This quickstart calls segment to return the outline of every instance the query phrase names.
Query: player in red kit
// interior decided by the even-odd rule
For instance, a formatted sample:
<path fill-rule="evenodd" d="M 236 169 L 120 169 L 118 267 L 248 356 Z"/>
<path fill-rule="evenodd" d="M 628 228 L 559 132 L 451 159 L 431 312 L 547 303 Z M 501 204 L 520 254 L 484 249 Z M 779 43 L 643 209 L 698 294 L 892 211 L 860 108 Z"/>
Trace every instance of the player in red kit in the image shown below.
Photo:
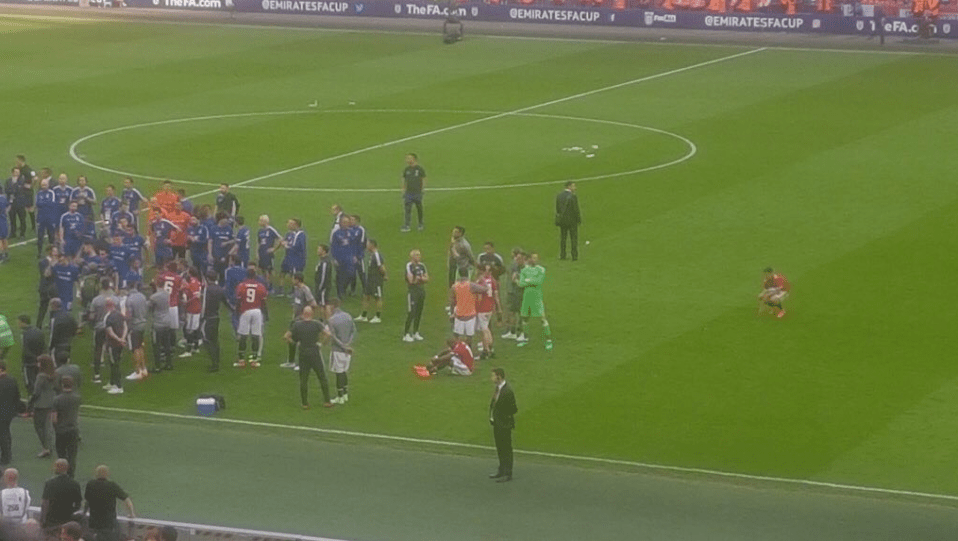
<path fill-rule="evenodd" d="M 480 359 L 487 357 L 491 358 L 495 357 L 493 346 L 493 337 L 490 327 L 493 312 L 498 313 L 501 321 L 502 311 L 501 307 L 498 283 L 494 276 L 494 268 L 492 264 L 480 265 L 481 274 L 477 282 L 481 286 L 487 287 L 487 291 L 477 294 L 477 326 L 481 334 L 481 344 L 483 348 L 480 354 Z"/>
<path fill-rule="evenodd" d="M 251 352 L 249 356 L 250 367 L 256 368 L 260 366 L 260 358 L 262 342 L 262 333 L 267 295 L 267 289 L 257 278 L 255 268 L 248 268 L 246 278 L 236 288 L 235 293 L 238 304 L 239 321 L 237 331 L 239 338 L 238 360 L 234 363 L 234 367 L 245 367 L 246 363 L 244 359 L 247 337 L 251 335 Z"/>
<path fill-rule="evenodd" d="M 775 273 L 772 267 L 769 267 L 764 270 L 765 276 L 762 287 L 762 291 L 758 297 L 760 302 L 759 307 L 760 316 L 765 310 L 770 309 L 777 314 L 778 318 L 783 318 L 786 312 L 783 307 L 782 303 L 787 297 L 791 289 L 791 285 L 783 274 L 779 273 Z"/>
<path fill-rule="evenodd" d="M 157 274 L 154 279 L 154 283 L 157 289 L 163 289 L 169 294 L 170 316 L 172 329 L 174 334 L 172 343 L 176 343 L 175 333 L 180 324 L 179 313 L 179 304 L 183 282 L 183 278 L 179 273 L 176 261 L 168 261 L 165 266 L 164 271 Z"/>
<path fill-rule="evenodd" d="M 181 289 L 185 310 L 184 337 L 186 341 L 186 349 L 180 356 L 181 358 L 190 357 L 195 352 L 199 350 L 199 343 L 201 335 L 200 326 L 200 320 L 203 309 L 203 285 L 199 272 L 195 267 L 191 267 Z"/>
<path fill-rule="evenodd" d="M 433 356 L 428 365 L 416 365 L 414 368 L 418 375 L 425 378 L 435 375 L 439 370 L 448 366 L 452 374 L 457 375 L 468 376 L 472 374 L 474 363 L 474 357 L 471 349 L 466 342 L 459 338 L 450 338 L 446 340 L 448 348 Z"/>

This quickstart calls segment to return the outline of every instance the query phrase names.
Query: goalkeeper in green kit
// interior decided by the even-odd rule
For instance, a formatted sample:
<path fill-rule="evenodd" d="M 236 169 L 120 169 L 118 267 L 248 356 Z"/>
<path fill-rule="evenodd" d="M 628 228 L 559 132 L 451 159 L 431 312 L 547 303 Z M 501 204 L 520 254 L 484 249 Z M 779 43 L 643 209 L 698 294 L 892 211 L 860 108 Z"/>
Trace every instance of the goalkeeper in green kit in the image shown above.
<path fill-rule="evenodd" d="M 542 288 L 545 278 L 545 269 L 538 262 L 538 254 L 532 251 L 526 259 L 526 266 L 519 272 L 518 286 L 523 290 L 522 304 L 520 312 L 520 334 L 517 340 L 519 348 L 524 346 L 529 342 L 524 330 L 530 317 L 537 317 L 542 319 L 543 330 L 545 338 L 545 350 L 552 350 L 553 346 L 550 327 L 545 315 Z"/>

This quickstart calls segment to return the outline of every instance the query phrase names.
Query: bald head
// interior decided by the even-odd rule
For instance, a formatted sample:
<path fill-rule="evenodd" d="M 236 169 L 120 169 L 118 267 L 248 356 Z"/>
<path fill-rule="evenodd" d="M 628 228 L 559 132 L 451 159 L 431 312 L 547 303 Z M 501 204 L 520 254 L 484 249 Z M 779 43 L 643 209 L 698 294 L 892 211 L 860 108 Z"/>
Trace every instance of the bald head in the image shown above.
<path fill-rule="evenodd" d="M 109 468 L 105 465 L 98 465 L 95 469 L 95 477 L 98 479 L 107 479 L 110 473 Z"/>
<path fill-rule="evenodd" d="M 4 482 L 7 487 L 16 487 L 18 482 L 19 473 L 17 469 L 13 468 L 9 468 L 4 471 L 3 476 Z"/>
<path fill-rule="evenodd" d="M 54 462 L 54 472 L 57 474 L 64 474 L 68 472 L 69 468 L 69 462 L 65 459 L 59 459 Z"/>

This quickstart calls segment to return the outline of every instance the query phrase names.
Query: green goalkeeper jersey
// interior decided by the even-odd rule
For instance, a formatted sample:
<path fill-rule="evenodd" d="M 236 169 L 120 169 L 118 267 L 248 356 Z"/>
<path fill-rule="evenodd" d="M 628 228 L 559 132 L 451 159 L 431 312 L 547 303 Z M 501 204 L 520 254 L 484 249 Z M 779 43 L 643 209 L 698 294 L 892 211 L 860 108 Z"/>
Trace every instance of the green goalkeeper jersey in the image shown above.
<path fill-rule="evenodd" d="M 523 298 L 535 297 L 541 300 L 542 296 L 542 288 L 545 278 L 546 269 L 539 264 L 534 266 L 526 266 L 520 271 L 518 284 L 523 290 Z"/>

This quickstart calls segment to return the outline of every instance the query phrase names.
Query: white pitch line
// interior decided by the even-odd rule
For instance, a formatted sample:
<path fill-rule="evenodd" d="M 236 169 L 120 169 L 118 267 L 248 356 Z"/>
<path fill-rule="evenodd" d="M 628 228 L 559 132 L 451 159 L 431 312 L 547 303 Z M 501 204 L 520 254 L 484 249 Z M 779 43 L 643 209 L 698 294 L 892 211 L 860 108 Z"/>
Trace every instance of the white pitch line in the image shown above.
<path fill-rule="evenodd" d="M 264 180 L 370 151 L 393 146 L 403 143 L 510 116 L 546 107 L 645 82 L 724 62 L 766 50 L 765 46 L 738 53 L 663 72 L 600 88 L 501 113 L 445 127 L 371 146 L 275 172 L 236 183 L 234 186 L 243 186 Z"/>
<path fill-rule="evenodd" d="M 86 166 L 113 174 L 153 180 L 170 180 L 176 183 L 213 187 L 218 187 L 218 183 L 202 182 L 166 177 L 159 177 L 114 169 L 92 163 L 78 153 L 78 146 L 103 135 L 157 126 L 214 120 L 268 116 L 342 114 L 394 114 L 398 113 L 492 115 L 504 114 L 500 111 L 439 109 L 352 109 L 310 110 L 299 110 L 264 112 L 238 113 L 181 118 L 136 124 L 104 130 L 79 138 L 70 145 L 69 152 L 72 159 Z M 674 160 L 637 169 L 587 177 L 496 185 L 434 187 L 430 191 L 468 191 L 527 187 L 613 178 L 652 171 L 676 165 L 692 158 L 698 152 L 695 143 L 681 135 L 657 128 L 618 121 L 583 117 L 526 112 L 511 114 L 518 117 L 540 118 L 583 122 L 629 128 L 665 135 L 680 141 L 688 147 L 686 154 Z M 319 188 L 256 186 L 247 185 L 240 188 L 257 190 L 335 193 L 388 193 L 401 192 L 401 188 Z"/>
<path fill-rule="evenodd" d="M 709 469 L 655 464 L 642 462 L 530 450 L 514 449 L 517 454 L 586 463 L 610 465 L 676 473 L 691 474 L 730 479 L 736 479 L 773 484 L 793 485 L 841 490 L 853 492 L 913 497 L 939 501 L 958 502 L 958 496 L 905 490 L 874 487 L 810 480 L 748 474 Z M 157 417 L 238 425 L 353 437 L 367 439 L 431 445 L 444 447 L 494 451 L 496 447 L 476 444 L 343 430 L 234 419 L 195 416 L 152 411 L 89 405 L 82 405 L 86 409 L 118 413 L 138 414 Z"/>
<path fill-rule="evenodd" d="M 548 101 L 437 129 L 401 138 L 318 160 L 235 183 L 231 186 L 240 187 L 257 182 L 375 150 L 474 125 L 542 108 L 653 80 L 720 63 L 764 51 L 766 46 L 658 73 Z M 76 145 L 94 136 L 129 129 L 120 127 L 82 138 L 71 145 L 70 154 L 72 158 L 82 163 L 88 163 L 77 156 Z M 192 196 L 198 197 L 215 193 L 215 189 Z M 145 125 L 172 123 L 169 121 L 159 121 Z M 185 122 L 189 119 L 177 119 L 181 122 Z"/>

